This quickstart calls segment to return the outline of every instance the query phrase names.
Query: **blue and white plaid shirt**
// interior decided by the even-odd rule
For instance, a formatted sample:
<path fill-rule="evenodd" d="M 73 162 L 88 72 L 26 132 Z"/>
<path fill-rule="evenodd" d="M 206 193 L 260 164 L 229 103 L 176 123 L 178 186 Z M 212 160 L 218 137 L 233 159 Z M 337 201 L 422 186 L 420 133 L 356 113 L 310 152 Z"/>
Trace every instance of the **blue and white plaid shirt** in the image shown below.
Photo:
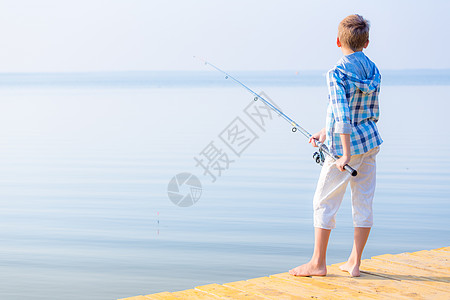
<path fill-rule="evenodd" d="M 328 93 L 329 102 L 327 111 L 326 132 L 326 144 L 333 154 L 341 156 L 343 153 L 343 149 L 340 134 L 350 134 L 351 146 L 351 155 L 362 154 L 378 146 L 383 142 L 377 128 L 376 124 L 379 118 L 379 111 L 378 96 L 380 88 L 381 76 L 375 64 L 362 52 L 356 52 L 345 56 L 327 73 Z"/>

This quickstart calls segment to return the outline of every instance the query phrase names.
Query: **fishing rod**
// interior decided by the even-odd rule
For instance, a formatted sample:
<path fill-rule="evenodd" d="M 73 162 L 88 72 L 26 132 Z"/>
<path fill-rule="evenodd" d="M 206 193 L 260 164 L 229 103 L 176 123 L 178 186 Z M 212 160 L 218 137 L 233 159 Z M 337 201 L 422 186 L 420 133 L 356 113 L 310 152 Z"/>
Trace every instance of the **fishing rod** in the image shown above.
<path fill-rule="evenodd" d="M 308 140 L 312 138 L 312 135 L 297 123 L 272 104 L 271 102 L 267 100 L 263 97 L 252 90 L 240 81 L 235 78 L 226 72 L 207 61 L 198 57 L 194 56 L 194 58 L 197 58 L 204 62 L 205 65 L 208 65 L 220 72 L 225 74 L 225 79 L 231 78 L 235 82 L 240 85 L 248 91 L 255 96 L 254 101 L 260 100 L 267 106 L 277 113 L 278 115 L 282 117 L 293 126 L 292 129 L 293 132 L 299 132 L 305 136 Z M 315 138 L 315 142 L 319 149 L 319 152 L 316 152 L 313 154 L 313 158 L 318 164 L 323 165 L 324 159 L 324 153 L 328 156 L 335 162 L 339 157 L 331 153 L 326 145 L 316 139 Z M 345 170 L 351 174 L 351 176 L 357 176 L 357 171 L 347 164 L 344 167 Z"/>

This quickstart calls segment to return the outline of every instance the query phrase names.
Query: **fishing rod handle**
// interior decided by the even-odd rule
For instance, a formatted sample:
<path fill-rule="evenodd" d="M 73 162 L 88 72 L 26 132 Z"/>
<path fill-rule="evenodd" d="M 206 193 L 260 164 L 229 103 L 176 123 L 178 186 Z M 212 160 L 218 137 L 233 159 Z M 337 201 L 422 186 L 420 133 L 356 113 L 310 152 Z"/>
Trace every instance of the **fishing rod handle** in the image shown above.
<path fill-rule="evenodd" d="M 357 176 L 358 172 L 357 174 L 357 171 L 347 164 L 344 167 L 345 170 L 350 173 L 351 176 Z"/>

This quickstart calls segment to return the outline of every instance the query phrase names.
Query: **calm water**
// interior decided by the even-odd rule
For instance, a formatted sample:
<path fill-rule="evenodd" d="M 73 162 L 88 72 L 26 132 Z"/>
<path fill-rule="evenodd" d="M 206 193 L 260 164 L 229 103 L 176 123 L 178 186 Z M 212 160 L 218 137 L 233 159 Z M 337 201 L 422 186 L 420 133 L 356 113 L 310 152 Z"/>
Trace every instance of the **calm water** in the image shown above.
<path fill-rule="evenodd" d="M 59 74 L 0 74 L 0 299 L 113 299 L 142 294 L 185 289 L 204 284 L 236 281 L 285 271 L 306 261 L 313 249 L 312 198 L 320 168 L 312 160 L 313 149 L 299 133 L 292 133 L 288 124 L 274 115 L 261 129 L 245 113 L 245 108 L 252 103 L 251 95 L 214 73 L 130 73 Z M 450 143 L 447 127 L 450 108 L 450 71 L 386 72 L 381 93 L 381 118 L 379 127 L 385 142 L 378 157 L 378 185 L 374 203 L 375 224 L 364 254 L 365 259 L 375 255 L 435 248 L 449 245 Z M 263 91 L 289 115 L 313 133 L 324 125 L 327 91 L 321 71 L 298 76 L 286 72 L 256 73 L 239 73 L 257 92 Z M 347 194 L 338 215 L 337 227 L 332 233 L 328 254 L 328 264 L 344 261 L 352 248 L 352 229 L 350 199 Z M 173 176 L 187 171 L 197 176 L 203 185 L 201 199 L 191 207 L 178 207 L 168 199 L 167 186 Z M 255 138 L 237 157 L 220 138 L 237 116 L 252 130 Z M 211 143 L 233 160 L 214 182 L 195 161 Z"/>

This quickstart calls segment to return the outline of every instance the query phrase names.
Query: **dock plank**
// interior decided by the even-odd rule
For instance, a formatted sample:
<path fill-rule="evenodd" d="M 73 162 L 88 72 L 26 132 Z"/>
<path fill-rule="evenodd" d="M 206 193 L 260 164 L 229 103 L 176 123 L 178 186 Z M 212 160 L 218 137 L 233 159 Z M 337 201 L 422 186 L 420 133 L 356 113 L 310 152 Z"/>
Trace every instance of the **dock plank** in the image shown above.
<path fill-rule="evenodd" d="M 139 296 L 135 296 L 126 298 L 117 299 L 120 300 L 148 300 L 152 298 L 148 298 L 142 295 L 137 295 Z"/>
<path fill-rule="evenodd" d="M 300 285 L 293 283 L 287 284 L 286 281 L 270 276 L 272 277 L 264 277 L 252 279 L 248 280 L 248 282 L 258 285 L 262 287 L 271 288 L 275 289 L 285 294 L 291 295 L 297 297 L 305 297 L 310 299 L 312 298 L 327 299 L 331 299 L 329 293 L 323 290 L 312 289 L 305 286 Z M 343 299 L 341 298 L 334 298 L 337 299 Z"/>
<path fill-rule="evenodd" d="M 189 300 L 194 299 L 202 300 L 203 299 L 208 300 L 221 299 L 221 298 L 202 291 L 195 289 L 189 289 L 183 291 L 173 292 L 172 295 L 179 299 Z"/>
<path fill-rule="evenodd" d="M 409 299 L 433 299 L 447 293 L 447 291 L 438 289 L 438 286 L 433 286 L 425 284 L 421 284 L 416 280 L 409 277 L 402 277 L 394 275 L 388 272 L 382 274 L 378 273 L 373 273 L 369 274 L 364 272 L 359 278 L 346 277 L 348 279 L 340 280 L 336 284 L 343 284 L 347 283 L 352 285 L 352 287 L 367 291 L 368 292 L 375 292 L 380 295 L 391 298 L 401 297 Z M 329 269 L 335 269 L 337 273 L 341 270 L 337 268 L 337 265 L 332 265 Z M 432 281 L 426 281 L 432 283 Z"/>
<path fill-rule="evenodd" d="M 210 285 L 199 286 L 194 289 L 196 289 L 224 299 L 249 299 L 260 300 L 267 299 L 267 298 L 259 296 L 253 293 L 246 291 L 240 291 L 240 290 L 225 286 L 218 284 L 208 284 Z"/>
<path fill-rule="evenodd" d="M 376 299 L 375 295 L 371 295 L 344 285 L 338 285 L 331 281 L 324 280 L 327 276 L 313 277 L 299 277 L 293 276 L 288 273 L 282 273 L 278 274 L 270 275 L 272 277 L 284 280 L 292 284 L 299 285 L 307 290 L 314 291 L 320 291 L 321 297 L 329 297 L 331 294 L 334 299 L 338 298 L 343 299 Z"/>
<path fill-rule="evenodd" d="M 329 266 L 327 276 L 323 277 L 312 277 L 311 280 L 318 281 L 323 283 L 332 284 L 341 294 L 343 290 L 348 290 L 353 291 L 351 295 L 352 298 L 371 299 L 378 299 L 382 296 L 397 299 L 409 298 L 414 295 L 405 294 L 407 295 L 402 295 L 403 289 L 395 282 L 388 284 L 386 278 L 379 278 L 381 277 L 366 274 L 362 274 L 362 276 L 357 278 L 348 276 L 348 273 L 341 271 L 338 267 Z M 290 280 L 294 280 L 291 276 Z M 290 277 L 286 277 L 288 280 Z"/>
<path fill-rule="evenodd" d="M 407 253 L 402 254 L 396 255 L 388 254 L 377 256 L 370 258 L 373 260 L 380 260 L 385 262 L 402 264 L 409 267 L 413 266 L 412 267 L 439 273 L 446 274 L 450 272 L 450 266 L 447 265 L 445 259 L 433 258 L 435 259 L 428 258 L 425 256 L 414 256 Z"/>
<path fill-rule="evenodd" d="M 442 248 L 438 248 L 430 250 L 431 251 L 439 251 L 450 252 L 450 247 L 440 247 Z"/>
<path fill-rule="evenodd" d="M 120 300 L 155 300 L 164 299 L 168 300 L 191 299 L 244 299 L 260 300 L 267 299 L 286 300 L 319 299 L 406 299 L 450 299 L 450 247 L 442 247 L 442 248 L 397 254 L 383 254 L 361 261 L 361 277 L 352 277 L 346 272 L 341 271 L 338 267 L 344 263 L 327 266 L 327 276 L 296 277 L 286 272 L 273 275 L 221 284 L 213 283 L 182 291 L 172 292 L 164 292 L 153 294 L 136 296 L 122 299 Z"/>
<path fill-rule="evenodd" d="M 162 292 L 153 294 L 146 295 L 144 296 L 146 300 L 163 300 L 161 299 L 168 300 L 179 300 L 177 297 L 173 296 L 171 292 Z"/>
<path fill-rule="evenodd" d="M 298 290 L 294 293 L 291 293 L 279 290 L 274 287 L 270 286 L 260 285 L 245 280 L 241 281 L 238 281 L 224 284 L 224 286 L 228 286 L 243 291 L 248 291 L 253 293 L 256 295 L 270 299 L 291 300 L 298 300 L 311 299 L 311 296 L 305 296 L 309 291 L 303 291 Z"/>
<path fill-rule="evenodd" d="M 400 280 L 404 280 L 408 278 L 413 279 L 417 281 L 433 281 L 450 282 L 450 274 L 446 274 L 425 269 L 417 268 L 414 266 L 410 266 L 393 262 L 385 261 L 378 261 L 374 259 L 364 260 L 361 263 L 361 270 L 366 271 L 379 271 L 385 274 L 385 276 L 388 275 L 392 278 Z"/>
<path fill-rule="evenodd" d="M 437 265 L 439 268 L 444 269 L 446 273 L 450 272 L 450 258 L 448 252 L 440 251 L 418 251 L 420 252 L 406 253 L 398 254 L 398 256 L 407 258 L 413 260 L 425 261 L 425 262 Z"/>

